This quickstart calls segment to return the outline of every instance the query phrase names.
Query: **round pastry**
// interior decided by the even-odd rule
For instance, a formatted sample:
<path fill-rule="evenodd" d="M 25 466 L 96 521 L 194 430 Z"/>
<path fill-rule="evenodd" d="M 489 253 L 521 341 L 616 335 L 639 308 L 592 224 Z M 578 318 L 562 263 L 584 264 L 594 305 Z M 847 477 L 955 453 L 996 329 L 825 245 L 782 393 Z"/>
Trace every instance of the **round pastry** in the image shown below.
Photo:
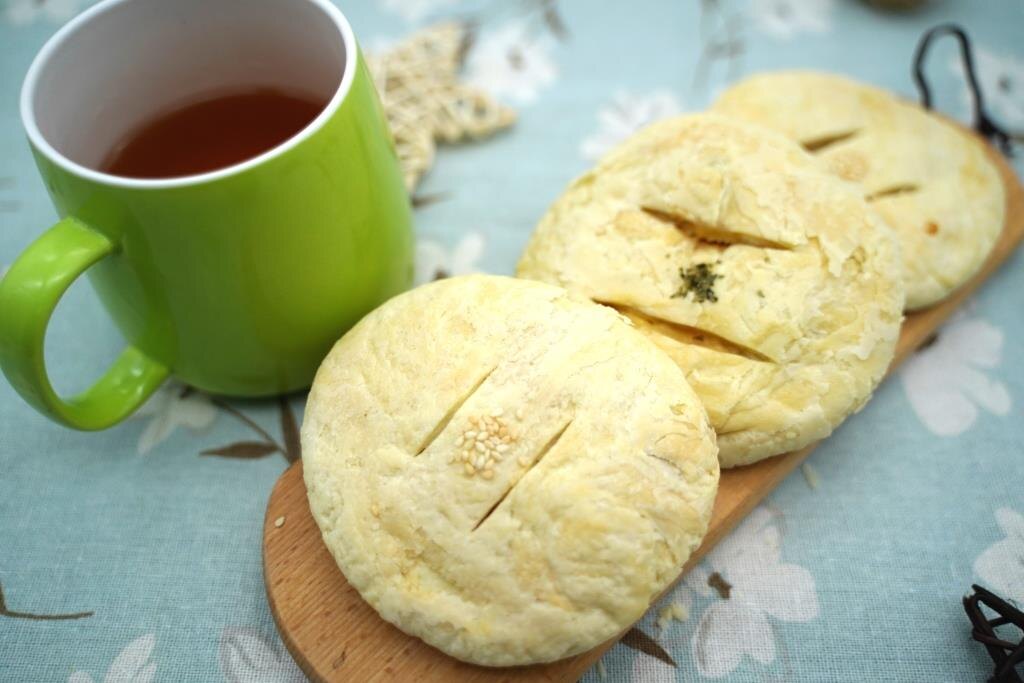
<path fill-rule="evenodd" d="M 862 185 L 866 199 L 896 232 L 902 246 L 904 279 L 908 310 L 919 309 L 941 300 L 976 273 L 990 253 L 1004 226 L 1005 192 L 998 170 L 989 157 L 984 144 L 975 136 L 930 113 L 883 90 L 834 75 L 806 72 L 777 72 L 755 76 L 726 91 L 715 105 L 716 111 L 768 126 L 801 143 L 831 172 Z"/>
<path fill-rule="evenodd" d="M 396 297 L 370 314 L 337 343 L 318 372 L 309 397 L 302 432 L 304 473 L 311 510 L 327 545 L 348 580 L 383 618 L 458 659 L 485 665 L 515 665 L 556 660 L 592 648 L 635 622 L 678 573 L 707 530 L 718 479 L 715 439 L 705 413 L 678 367 L 611 309 L 570 298 L 564 290 L 546 284 L 493 276 L 469 276 L 439 281 Z"/>
<path fill-rule="evenodd" d="M 668 119 L 645 129 L 608 154 L 596 168 L 576 180 L 541 220 L 518 266 L 519 276 L 551 282 L 621 311 L 675 360 L 704 404 L 717 433 L 722 467 L 732 467 L 800 448 L 829 434 L 844 418 L 864 404 L 891 362 L 904 304 L 897 247 L 889 229 L 866 204 L 856 187 L 821 170 L 813 159 L 796 144 L 767 129 L 713 114 Z"/>

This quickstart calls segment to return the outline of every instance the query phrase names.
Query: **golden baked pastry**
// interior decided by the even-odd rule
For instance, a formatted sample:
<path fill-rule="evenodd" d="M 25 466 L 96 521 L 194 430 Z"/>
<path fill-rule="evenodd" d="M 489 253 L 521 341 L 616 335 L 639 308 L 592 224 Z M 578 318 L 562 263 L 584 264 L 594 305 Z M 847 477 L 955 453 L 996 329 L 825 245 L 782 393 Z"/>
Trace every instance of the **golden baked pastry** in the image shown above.
<path fill-rule="evenodd" d="M 896 232 L 902 246 L 907 309 L 919 309 L 943 299 L 981 268 L 1004 226 L 1005 193 L 999 174 L 979 139 L 948 122 L 888 92 L 835 75 L 800 71 L 768 73 L 752 77 L 725 92 L 714 107 L 717 111 L 770 127 L 799 142 L 819 159 L 826 168 L 845 179 L 862 184 L 866 198 Z"/>
<path fill-rule="evenodd" d="M 338 342 L 320 368 L 310 394 L 302 430 L 304 473 L 311 509 L 328 546 L 348 580 L 386 620 L 461 660 L 487 665 L 513 665 L 554 660 L 592 648 L 632 624 L 679 572 L 707 529 L 718 480 L 715 440 L 705 412 L 676 365 L 611 309 L 569 298 L 565 291 L 547 284 L 494 276 L 469 276 L 439 281 L 396 297 L 369 315 Z"/>
<path fill-rule="evenodd" d="M 737 466 L 796 449 L 829 434 L 844 418 L 864 404 L 892 359 L 904 302 L 897 247 L 890 231 L 864 201 L 856 187 L 824 172 L 800 146 L 767 129 L 720 116 L 705 114 L 665 120 L 645 129 L 606 156 L 598 166 L 575 181 L 541 220 L 518 265 L 518 275 L 550 282 L 620 310 L 675 360 L 704 404 L 717 433 L 722 467 Z"/>

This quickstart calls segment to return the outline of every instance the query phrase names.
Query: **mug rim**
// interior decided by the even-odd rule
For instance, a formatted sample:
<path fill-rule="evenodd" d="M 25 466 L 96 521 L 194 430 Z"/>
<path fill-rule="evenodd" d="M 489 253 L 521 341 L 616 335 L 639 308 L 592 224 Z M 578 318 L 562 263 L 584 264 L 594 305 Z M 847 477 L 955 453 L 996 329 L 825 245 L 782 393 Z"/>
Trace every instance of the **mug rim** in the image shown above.
<path fill-rule="evenodd" d="M 345 52 L 345 64 L 340 82 L 332 96 L 321 112 L 300 131 L 283 142 L 247 160 L 212 171 L 168 178 L 132 178 L 98 171 L 78 163 L 57 151 L 42 134 L 37 124 L 33 104 L 39 76 L 56 50 L 82 27 L 99 16 L 133 0 L 103 0 L 75 17 L 49 38 L 34 58 L 26 74 L 20 97 L 20 113 L 30 144 L 53 164 L 74 175 L 103 185 L 132 189 L 164 189 L 188 187 L 218 180 L 239 174 L 285 154 L 318 132 L 335 113 L 348 94 L 355 76 L 359 53 L 351 26 L 341 10 L 327 0 L 303 0 L 322 10 L 334 23 L 340 34 Z"/>

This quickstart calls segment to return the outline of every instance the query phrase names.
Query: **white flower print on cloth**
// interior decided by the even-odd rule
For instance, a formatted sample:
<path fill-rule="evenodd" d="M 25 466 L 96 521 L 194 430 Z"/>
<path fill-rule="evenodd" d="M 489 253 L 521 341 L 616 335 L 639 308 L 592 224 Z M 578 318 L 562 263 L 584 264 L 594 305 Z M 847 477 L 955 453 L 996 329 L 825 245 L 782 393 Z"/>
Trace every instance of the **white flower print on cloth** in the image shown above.
<path fill-rule="evenodd" d="M 704 677 L 717 678 L 731 673 L 746 656 L 763 665 L 771 664 L 777 656 L 776 632 L 771 620 L 787 622 L 807 622 L 819 616 L 819 604 L 813 576 L 805 567 L 781 562 L 781 533 L 775 521 L 775 513 L 760 506 L 752 512 L 734 532 L 709 553 L 706 561 L 690 572 L 684 580 L 684 586 L 702 596 L 716 598 L 701 614 L 691 641 L 692 656 L 698 670 Z"/>
<path fill-rule="evenodd" d="M 749 8 L 750 15 L 757 29 L 768 36 L 782 40 L 789 40 L 803 33 L 826 33 L 831 31 L 831 15 L 835 4 L 834 0 L 751 0 Z"/>
<path fill-rule="evenodd" d="M 542 90 L 555 82 L 559 72 L 551 55 L 553 40 L 546 34 L 530 33 L 528 26 L 524 21 L 516 20 L 480 34 L 469 54 L 466 65 L 466 82 L 510 103 L 517 104 L 529 104 L 536 100 Z"/>
<path fill-rule="evenodd" d="M 132 417 L 150 419 L 139 438 L 137 450 L 140 455 L 144 455 L 168 438 L 177 427 L 181 426 L 195 432 L 208 428 L 215 420 L 219 412 L 208 396 L 175 382 L 169 382 L 159 389 Z"/>
<path fill-rule="evenodd" d="M 664 89 L 659 89 L 640 95 L 618 90 L 607 104 L 597 112 L 598 130 L 582 141 L 580 151 L 582 156 L 591 161 L 597 161 L 607 152 L 642 128 L 655 121 L 680 113 L 683 109 L 681 103 L 671 91 Z"/>
<path fill-rule="evenodd" d="M 418 240 L 416 244 L 415 257 L 415 284 L 420 285 L 444 277 L 469 274 L 479 272 L 478 263 L 483 254 L 486 242 L 482 234 L 475 232 L 465 234 L 450 252 L 440 243 L 425 239 Z"/>
<path fill-rule="evenodd" d="M 976 72 L 983 95 L 986 108 L 998 123 L 1010 127 L 1024 127 L 1024 60 L 1010 55 L 998 55 L 982 46 L 976 46 L 973 51 Z M 950 70 L 963 84 L 962 96 L 968 112 L 972 111 L 973 101 L 965 76 L 961 59 L 958 54 L 949 61 Z"/>
<path fill-rule="evenodd" d="M 679 675 L 679 669 L 653 657 L 638 656 L 634 660 L 630 678 L 631 683 L 676 683 L 680 680 Z"/>
<path fill-rule="evenodd" d="M 46 21 L 56 24 L 63 23 L 75 15 L 82 4 L 82 0 L 6 0 L 6 5 L 3 11 L 3 16 L 6 21 L 17 26 L 22 26 L 31 24 L 38 20 Z"/>
<path fill-rule="evenodd" d="M 155 647 L 156 639 L 154 634 L 150 633 L 140 637 L 128 644 L 113 661 L 102 680 L 102 683 L 150 683 L 154 678 L 157 667 L 156 663 L 149 661 Z M 78 671 L 69 676 L 68 683 L 94 683 L 92 676 L 84 671 Z"/>
<path fill-rule="evenodd" d="M 955 314 L 947 324 L 940 329 L 934 341 L 909 358 L 898 372 L 903 388 L 914 411 L 926 427 L 935 434 L 942 436 L 956 436 L 970 428 L 978 417 L 980 407 L 996 415 L 1007 415 L 1011 408 L 1011 398 L 1007 388 L 1002 382 L 985 374 L 1000 365 L 1004 335 L 998 328 L 972 313 L 970 305 Z"/>
<path fill-rule="evenodd" d="M 414 23 L 438 14 L 441 10 L 452 7 L 458 4 L 459 0 L 381 0 L 381 5 L 384 10 L 399 16 L 408 23 Z"/>
<path fill-rule="evenodd" d="M 1008 507 L 996 509 L 995 515 L 996 521 L 1006 537 L 990 546 L 978 556 L 974 564 L 974 572 L 979 577 L 981 585 L 1004 598 L 1014 601 L 1018 607 L 1024 608 L 1024 515 Z"/>
<path fill-rule="evenodd" d="M 304 683 L 307 679 L 279 641 L 272 644 L 258 629 L 228 627 L 223 630 L 220 640 L 219 655 L 221 670 L 228 683 Z"/>

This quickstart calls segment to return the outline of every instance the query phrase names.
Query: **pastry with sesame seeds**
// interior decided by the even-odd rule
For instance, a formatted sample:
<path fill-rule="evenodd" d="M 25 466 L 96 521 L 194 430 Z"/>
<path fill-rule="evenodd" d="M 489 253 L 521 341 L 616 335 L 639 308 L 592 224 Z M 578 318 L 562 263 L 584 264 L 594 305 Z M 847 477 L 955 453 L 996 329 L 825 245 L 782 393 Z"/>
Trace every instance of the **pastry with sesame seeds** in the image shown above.
<path fill-rule="evenodd" d="M 721 466 L 730 468 L 794 450 L 827 436 L 845 418 L 866 403 L 893 358 L 904 306 L 899 250 L 891 231 L 867 205 L 857 187 L 823 171 L 797 144 L 768 129 L 719 115 L 703 114 L 667 119 L 644 129 L 609 153 L 596 167 L 573 182 L 540 221 L 518 265 L 517 275 L 561 285 L 573 293 L 619 309 L 678 363 L 705 406 L 717 432 Z"/>
<path fill-rule="evenodd" d="M 491 667 L 552 661 L 583 652 L 615 636 L 639 618 L 679 572 L 706 532 L 719 477 L 715 437 L 703 408 L 678 367 L 614 310 L 570 297 L 564 290 L 544 283 L 477 275 L 441 280 L 396 297 L 367 316 L 335 345 L 319 370 L 310 393 L 301 432 L 304 473 L 311 510 L 327 546 L 349 582 L 384 619 L 458 659 Z"/>
<path fill-rule="evenodd" d="M 999 173 L 980 139 L 915 104 L 885 90 L 832 74 L 803 71 L 786 71 L 758 74 L 724 91 L 714 108 L 718 112 L 767 126 L 804 145 L 830 173 L 860 184 L 865 197 L 895 231 L 901 243 L 907 310 L 917 310 L 942 300 L 978 271 L 995 245 L 1004 223 L 1006 194 Z"/>

